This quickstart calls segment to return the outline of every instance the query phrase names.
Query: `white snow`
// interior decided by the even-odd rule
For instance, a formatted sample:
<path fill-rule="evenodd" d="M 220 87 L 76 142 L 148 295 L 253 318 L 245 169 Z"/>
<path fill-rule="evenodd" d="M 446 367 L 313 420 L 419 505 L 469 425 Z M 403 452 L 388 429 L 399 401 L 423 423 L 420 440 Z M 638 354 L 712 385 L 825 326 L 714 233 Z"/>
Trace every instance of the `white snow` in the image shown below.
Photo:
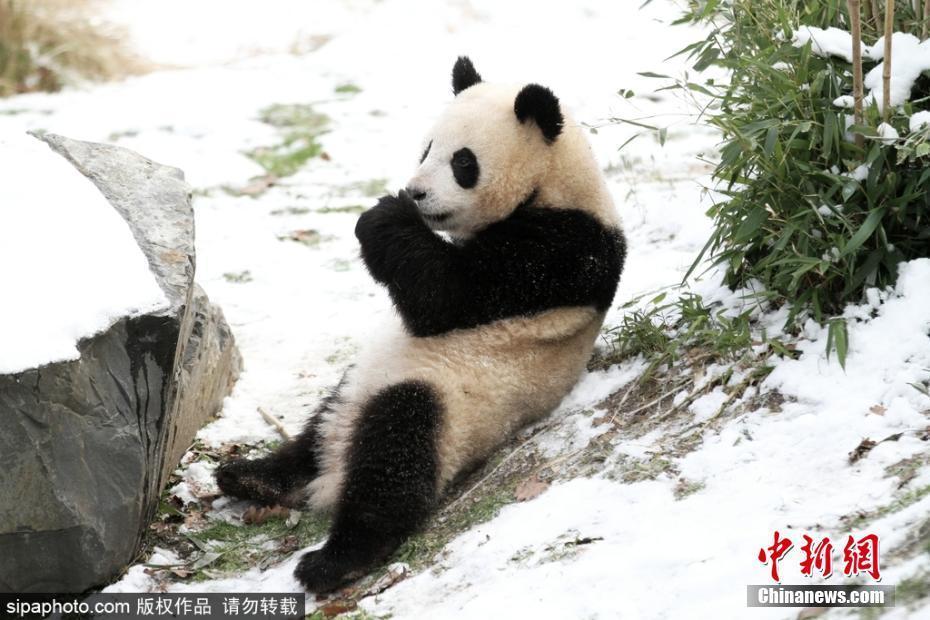
<path fill-rule="evenodd" d="M 930 40 L 921 42 L 915 35 L 896 31 L 892 36 L 892 57 L 890 79 L 890 106 L 899 107 L 910 99 L 913 86 L 921 73 L 930 69 Z M 792 44 L 796 47 L 802 47 L 810 42 L 813 53 L 823 57 L 838 56 L 852 63 L 852 37 L 848 31 L 833 27 L 825 29 L 809 26 L 802 26 L 793 33 Z M 863 99 L 863 105 L 868 106 L 875 103 L 880 111 L 884 104 L 883 96 L 884 88 L 882 76 L 884 69 L 884 37 L 880 37 L 873 46 L 862 45 L 862 60 L 881 61 L 865 74 L 863 84 L 869 91 Z M 833 104 L 839 107 L 852 108 L 853 97 L 844 95 L 835 99 Z"/>
<path fill-rule="evenodd" d="M 77 341 L 103 330 L 120 317 L 148 312 L 164 306 L 167 302 L 128 226 L 88 178 L 39 140 L 18 131 L 0 139 L 0 169 L 5 171 L 0 188 L 0 263 L 3 275 L 4 296 L 3 319 L 0 323 L 0 373 L 14 373 L 54 362 L 79 358 Z"/>
<path fill-rule="evenodd" d="M 183 471 L 183 480 L 168 491 L 177 496 L 185 503 L 199 502 L 202 497 L 218 494 L 219 490 L 214 479 L 215 464 L 201 461 L 196 461 L 189 464 Z"/>
<path fill-rule="evenodd" d="M 858 166 L 849 173 L 844 175 L 852 179 L 860 182 L 865 181 L 868 177 L 870 170 L 870 164 L 861 164 Z"/>
<path fill-rule="evenodd" d="M 930 123 L 930 111 L 919 111 L 912 114 L 909 119 L 909 131 L 912 133 L 919 131 Z"/>
<path fill-rule="evenodd" d="M 890 105 L 897 107 L 910 99 L 914 83 L 923 71 L 930 70 L 930 41 L 922 43 L 913 35 L 897 32 L 892 35 L 892 58 L 890 80 Z M 880 111 L 883 106 L 883 95 L 884 89 L 882 77 L 884 61 L 870 70 L 864 77 L 864 87 L 871 90 L 864 104 L 868 105 L 874 99 Z M 883 51 L 883 37 L 875 44 L 874 49 Z"/>
<path fill-rule="evenodd" d="M 792 44 L 796 47 L 802 47 L 810 42 L 812 52 L 817 55 L 825 57 L 830 56 L 838 56 L 843 58 L 848 62 L 852 62 L 852 51 L 853 47 L 851 34 L 847 31 L 833 27 L 825 29 L 809 26 L 801 26 L 798 30 L 794 31 L 792 37 Z M 860 42 L 863 58 L 871 58 L 873 54 L 872 48 Z"/>
<path fill-rule="evenodd" d="M 889 144 L 893 144 L 899 139 L 899 135 L 896 129 L 888 123 L 882 122 L 876 129 L 878 136 L 878 140 L 887 145 Z"/>
<path fill-rule="evenodd" d="M 184 168 L 196 187 L 198 279 L 229 320 L 245 360 L 245 371 L 219 417 L 198 436 L 208 446 L 261 442 L 280 438 L 256 411 L 260 405 L 294 433 L 390 310 L 389 299 L 364 271 L 352 232 L 358 214 L 325 212 L 325 208 L 368 206 L 375 200 L 352 184 L 385 178 L 388 189 L 401 188 L 416 161 L 423 132 L 449 98 L 448 72 L 456 55 L 468 53 L 486 80 L 535 81 L 550 85 L 580 121 L 599 128 L 590 138 L 624 220 L 630 251 L 609 324 L 617 325 L 626 311 L 619 305 L 642 294 L 647 300 L 682 277 L 711 232 L 705 210 L 718 195 L 704 189 L 711 168 L 697 156 L 713 159 L 717 135 L 682 121 L 672 124 L 665 149 L 646 135 L 617 150 L 638 129 L 604 123 L 610 117 L 645 119 L 652 123 L 685 117 L 690 105 L 667 92 L 644 98 L 657 84 L 635 72 L 653 70 L 677 76 L 686 65 L 668 57 L 700 34 L 668 25 L 680 8 L 665 2 L 650 2 L 642 11 L 608 0 L 573 3 L 417 3 L 410 0 L 340 3 L 320 0 L 315 20 L 294 18 L 311 10 L 298 0 L 255 3 L 184 2 L 186 21 L 167 3 L 120 0 L 117 5 L 141 49 L 160 61 L 189 66 L 82 91 L 0 100 L 0 108 L 26 111 L 0 115 L 0 131 L 44 128 L 88 139 L 115 141 Z M 802 532 L 844 537 L 843 516 L 888 505 L 896 496 L 898 479 L 886 477 L 884 467 L 927 448 L 909 429 L 925 427 L 930 400 L 908 384 L 930 381 L 929 298 L 930 260 L 903 264 L 901 282 L 892 290 L 870 291 L 864 303 L 848 307 L 850 350 L 845 372 L 825 351 L 826 330 L 812 321 L 803 327 L 797 360 L 778 360 L 762 388 L 779 390 L 788 401 L 723 421 L 692 453 L 670 454 L 665 425 L 636 438 L 620 428 L 601 474 L 557 483 L 533 500 L 506 507 L 495 519 L 462 534 L 443 551 L 439 565 L 362 602 L 364 609 L 396 618 L 663 618 L 746 617 L 745 586 L 768 578 L 756 554 L 778 528 L 798 541 Z M 242 152 L 277 141 L 277 132 L 257 120 L 262 107 L 276 103 L 309 103 L 332 118 L 331 131 L 320 139 L 330 159 L 314 161 L 259 197 L 234 197 L 217 187 L 245 185 L 256 168 Z M 587 373 L 531 443 L 541 454 L 559 458 L 601 439 L 610 425 L 593 423 L 599 401 L 639 377 L 645 363 L 637 358 L 603 372 Z M 303 549 L 276 565 L 205 582 L 170 582 L 170 591 L 288 591 L 300 587 L 291 575 Z M 788 310 L 762 313 L 750 296 L 759 286 L 730 292 L 713 271 L 690 288 L 731 315 L 750 308 L 771 335 L 777 335 Z M 906 509 L 867 525 L 891 552 L 930 507 L 926 497 Z M 189 502 L 212 491 L 211 463 L 186 463 L 174 492 Z M 625 461 L 667 458 L 678 468 L 641 482 L 625 483 L 612 472 Z M 710 419 L 722 403 L 727 386 L 691 403 L 689 422 Z M 141 591 L 160 586 L 137 564 L 110 591 Z M 896 583 L 928 565 L 927 560 L 886 563 L 884 583 Z M 902 431 L 901 439 L 883 443 L 853 466 L 847 456 L 865 436 L 877 441 Z M 300 228 L 317 230 L 324 240 L 314 248 L 278 238 Z M 290 42 L 320 35 L 328 42 L 306 56 L 285 53 Z M 243 504 L 223 498 L 214 502 L 211 517 L 235 521 Z M 796 618 L 797 609 L 757 609 L 753 618 Z M 785 583 L 803 582 L 794 561 L 781 564 Z M 362 88 L 355 96 L 336 96 L 333 88 L 347 82 Z M 821 49 L 839 49 L 843 36 L 830 32 Z M 699 386 L 727 370 L 720 364 L 707 368 Z M 676 500 L 680 482 L 696 484 L 700 490 Z M 160 551 L 149 560 L 163 565 L 179 559 Z M 218 10 L 229 20 L 228 32 L 213 22 Z M 638 92 L 632 99 L 616 97 L 618 87 Z M 925 471 L 904 490 L 929 482 Z M 862 180 L 868 169 L 856 169 L 850 177 Z"/>

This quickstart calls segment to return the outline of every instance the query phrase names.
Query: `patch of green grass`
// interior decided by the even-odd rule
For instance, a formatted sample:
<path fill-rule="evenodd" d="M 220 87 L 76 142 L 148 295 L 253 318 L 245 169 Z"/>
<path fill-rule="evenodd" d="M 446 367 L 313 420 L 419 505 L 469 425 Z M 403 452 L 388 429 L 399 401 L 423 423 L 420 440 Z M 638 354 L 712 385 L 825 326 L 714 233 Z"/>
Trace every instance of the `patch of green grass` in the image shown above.
<path fill-rule="evenodd" d="M 895 585 L 895 608 L 917 609 L 918 605 L 930 598 L 930 571 L 924 571 L 900 581 Z M 861 620 L 877 620 L 888 612 L 890 608 L 871 607 L 859 608 L 858 615 Z"/>
<path fill-rule="evenodd" d="M 345 272 L 350 270 L 352 265 L 351 261 L 344 259 L 334 259 L 327 264 L 333 271 L 340 272 Z"/>
<path fill-rule="evenodd" d="M 892 502 L 869 512 L 862 512 L 846 519 L 846 529 L 853 530 L 863 529 L 869 523 L 873 521 L 905 509 L 930 495 L 930 484 L 916 489 L 909 490 L 895 498 Z"/>
<path fill-rule="evenodd" d="M 896 605 L 909 605 L 930 598 L 930 570 L 903 580 L 897 584 L 895 591 L 896 597 Z"/>
<path fill-rule="evenodd" d="M 295 524 L 289 524 L 285 517 L 272 517 L 260 524 L 246 525 L 235 525 L 224 521 L 218 522 L 203 530 L 187 536 L 200 551 L 200 558 L 211 559 L 207 554 L 220 554 L 206 565 L 198 567 L 198 558 L 192 558 L 191 566 L 194 571 L 193 580 L 202 580 L 244 571 L 255 566 L 265 566 L 277 561 L 298 549 L 321 541 L 328 531 L 329 519 L 317 513 L 300 513 L 300 520 Z"/>
<path fill-rule="evenodd" d="M 331 618 L 338 618 L 341 620 L 390 620 L 391 614 L 383 615 L 374 615 L 364 610 L 357 609 L 345 613 L 341 613 L 335 616 L 328 615 L 322 610 L 317 610 L 306 616 L 305 620 L 328 620 Z"/>
<path fill-rule="evenodd" d="M 341 347 L 329 355 L 325 359 L 326 363 L 333 365 L 340 365 L 344 364 L 354 357 L 358 350 L 358 346 L 353 343 L 349 337 L 341 337 L 337 339 L 337 343 Z"/>
<path fill-rule="evenodd" d="M 282 144 L 272 147 L 261 147 L 248 154 L 254 161 L 264 168 L 267 173 L 279 178 L 294 175 L 306 162 L 322 153 L 322 147 L 314 138 L 296 137 L 288 137 Z"/>
<path fill-rule="evenodd" d="M 328 116 L 315 110 L 312 104 L 273 104 L 259 111 L 259 120 L 274 127 L 285 129 L 295 129 L 318 132 L 324 130 L 329 122 Z"/>
<path fill-rule="evenodd" d="M 702 481 L 695 481 L 684 478 L 680 478 L 674 490 L 674 496 L 676 500 L 681 500 L 701 490 L 705 487 L 705 483 Z"/>
<path fill-rule="evenodd" d="M 793 354 L 779 339 L 767 338 L 764 332 L 754 335 L 750 309 L 732 317 L 725 309 L 705 305 L 700 295 L 688 294 L 665 304 L 666 293 L 662 293 L 647 302 L 644 308 L 627 313 L 619 325 L 606 330 L 604 334 L 612 348 L 608 353 L 589 364 L 592 369 L 605 368 L 621 361 L 642 355 L 648 364 L 638 380 L 641 384 L 651 379 L 659 368 L 677 362 L 684 352 L 722 362 L 736 362 L 752 353 L 752 347 L 761 344 L 768 345 L 768 351 L 783 355 Z M 635 298 L 624 306 L 629 307 L 640 302 L 642 298 Z"/>
<path fill-rule="evenodd" d="M 382 196 L 388 192 L 388 179 L 384 178 L 375 178 L 367 180 L 354 182 L 340 187 L 339 195 L 360 194 L 369 198 L 374 198 Z"/>
<path fill-rule="evenodd" d="M 930 464 L 930 455 L 918 453 L 910 457 L 901 460 L 885 468 L 885 472 L 886 476 L 894 476 L 899 478 L 899 487 L 904 486 L 916 477 L 920 470 Z"/>
<path fill-rule="evenodd" d="M 286 208 L 276 209 L 271 211 L 270 215 L 274 216 L 289 215 L 303 215 L 309 213 L 311 209 L 304 207 L 284 207 Z"/>
<path fill-rule="evenodd" d="M 329 117 L 317 111 L 309 104 L 275 104 L 262 110 L 260 114 L 260 120 L 279 129 L 281 133 L 281 142 L 275 145 L 257 148 L 248 153 L 249 157 L 264 168 L 267 173 L 276 177 L 284 177 L 292 175 L 311 159 L 320 156 L 323 152 L 323 148 L 318 139 L 328 131 Z"/>
<path fill-rule="evenodd" d="M 233 283 L 244 283 L 251 282 L 253 278 L 249 270 L 245 270 L 240 272 L 227 272 L 223 274 L 223 278 L 228 282 Z"/>
<path fill-rule="evenodd" d="M 335 213 L 346 214 L 358 214 L 365 211 L 366 207 L 359 205 L 347 205 L 349 206 L 337 207 L 323 207 L 317 210 L 316 213 L 325 214 Z"/>
<path fill-rule="evenodd" d="M 651 454 L 648 458 L 642 459 L 630 457 L 621 460 L 620 468 L 620 479 L 625 483 L 632 483 L 657 479 L 662 473 L 676 473 L 677 470 L 675 464 L 670 460 L 658 454 Z"/>
<path fill-rule="evenodd" d="M 353 95 L 361 92 L 362 90 L 360 87 L 351 82 L 347 82 L 339 85 L 335 87 L 334 92 L 338 94 L 344 94 Z"/>
<path fill-rule="evenodd" d="M 440 550 L 457 535 L 494 518 L 504 506 L 514 502 L 514 484 L 509 483 L 497 487 L 480 496 L 464 499 L 461 506 L 456 506 L 457 510 L 447 515 L 441 521 L 435 518 L 426 530 L 408 539 L 398 550 L 391 560 L 395 562 L 406 562 L 415 570 L 426 567 Z"/>

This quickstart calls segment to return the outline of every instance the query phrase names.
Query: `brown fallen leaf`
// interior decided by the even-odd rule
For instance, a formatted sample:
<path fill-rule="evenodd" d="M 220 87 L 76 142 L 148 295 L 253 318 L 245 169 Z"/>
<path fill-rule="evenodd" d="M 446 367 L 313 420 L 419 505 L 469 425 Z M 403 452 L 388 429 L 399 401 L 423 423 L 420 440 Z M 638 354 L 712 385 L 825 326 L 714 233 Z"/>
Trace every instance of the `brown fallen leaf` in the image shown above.
<path fill-rule="evenodd" d="M 324 618 L 333 618 L 341 614 L 353 611 L 357 608 L 357 602 L 350 600 L 335 600 L 317 608 Z"/>
<path fill-rule="evenodd" d="M 272 175 L 264 175 L 253 179 L 246 186 L 236 189 L 235 192 L 241 195 L 252 196 L 256 196 L 262 193 L 274 185 L 278 180 L 276 176 Z"/>
<path fill-rule="evenodd" d="M 290 509 L 283 506 L 278 505 L 271 507 L 261 506 L 250 506 L 245 512 L 242 517 L 243 523 L 250 525 L 260 525 L 273 518 L 279 518 L 286 519 L 290 513 Z"/>
<path fill-rule="evenodd" d="M 206 523 L 206 519 L 203 512 L 198 510 L 193 510 L 185 517 L 184 522 L 185 526 L 191 529 L 198 529 Z"/>
<path fill-rule="evenodd" d="M 298 550 L 301 546 L 299 538 L 295 535 L 287 535 L 280 540 L 279 547 L 280 553 L 289 554 Z"/>
<path fill-rule="evenodd" d="M 887 412 L 887 408 L 881 405 L 874 405 L 868 409 L 870 412 L 877 415 L 883 415 Z"/>
<path fill-rule="evenodd" d="M 279 240 L 288 240 L 297 242 L 309 246 L 317 246 L 322 240 L 322 236 L 317 230 L 311 229 L 298 229 L 278 237 Z"/>
<path fill-rule="evenodd" d="M 536 497 L 542 493 L 550 486 L 549 482 L 539 480 L 536 475 L 523 481 L 518 485 L 515 491 L 515 499 L 518 501 L 527 501 Z"/>
<path fill-rule="evenodd" d="M 395 564 L 390 567 L 386 573 L 366 589 L 362 597 L 373 596 L 379 594 L 392 587 L 409 576 L 409 569 L 407 565 L 403 564 Z"/>
<path fill-rule="evenodd" d="M 173 524 L 166 521 L 156 521 L 149 526 L 151 530 L 159 534 L 169 531 L 173 529 Z"/>
<path fill-rule="evenodd" d="M 876 442 L 865 437 L 856 448 L 848 454 L 850 464 L 854 464 L 868 454 L 877 444 Z"/>

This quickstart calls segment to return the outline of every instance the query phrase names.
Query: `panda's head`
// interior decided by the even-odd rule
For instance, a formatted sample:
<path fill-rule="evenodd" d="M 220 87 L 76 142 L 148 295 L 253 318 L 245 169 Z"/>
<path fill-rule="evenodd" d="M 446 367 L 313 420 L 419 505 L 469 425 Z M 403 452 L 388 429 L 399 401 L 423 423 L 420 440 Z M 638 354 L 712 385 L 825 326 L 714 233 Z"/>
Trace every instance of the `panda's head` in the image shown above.
<path fill-rule="evenodd" d="M 519 204 L 533 195 L 551 167 L 564 120 L 558 99 L 550 90 L 537 84 L 514 87 L 484 83 L 468 57 L 459 57 L 453 68 L 452 81 L 455 98 L 426 137 L 419 166 L 407 186 L 407 193 L 416 200 L 424 220 L 435 230 L 448 232 L 456 236 L 466 236 L 508 216 Z"/>

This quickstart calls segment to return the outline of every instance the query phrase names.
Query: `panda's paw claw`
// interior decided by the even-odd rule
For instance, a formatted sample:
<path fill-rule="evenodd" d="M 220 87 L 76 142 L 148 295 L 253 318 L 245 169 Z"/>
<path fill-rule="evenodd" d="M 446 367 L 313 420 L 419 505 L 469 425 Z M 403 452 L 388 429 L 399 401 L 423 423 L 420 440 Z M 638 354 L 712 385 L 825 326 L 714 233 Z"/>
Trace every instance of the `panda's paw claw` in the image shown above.
<path fill-rule="evenodd" d="M 294 575 L 308 592 L 321 593 L 331 592 L 346 583 L 362 575 L 353 571 L 347 571 L 340 564 L 327 554 L 325 548 L 306 553 L 301 559 L 295 571 Z"/>

